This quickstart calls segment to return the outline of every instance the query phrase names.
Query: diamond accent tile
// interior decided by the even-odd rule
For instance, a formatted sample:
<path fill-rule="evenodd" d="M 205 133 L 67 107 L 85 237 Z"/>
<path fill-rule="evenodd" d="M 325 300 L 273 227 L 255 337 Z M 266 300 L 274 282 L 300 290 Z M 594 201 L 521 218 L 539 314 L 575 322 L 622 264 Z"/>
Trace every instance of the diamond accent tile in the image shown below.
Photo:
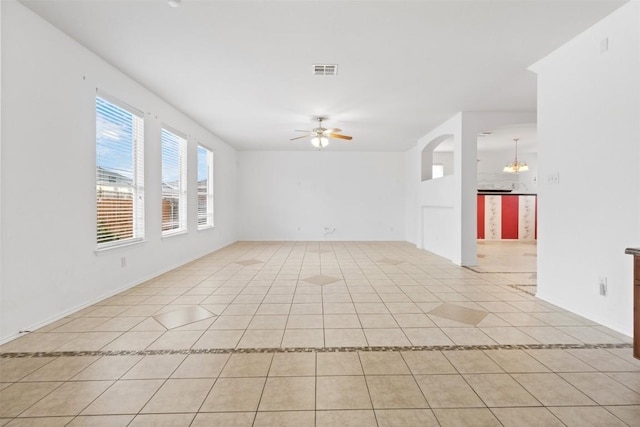
<path fill-rule="evenodd" d="M 304 281 L 313 284 L 322 286 L 336 282 L 340 280 L 339 278 L 324 275 L 320 274 L 320 275 L 313 276 L 302 279 Z"/>
<path fill-rule="evenodd" d="M 380 260 L 377 262 L 393 265 L 397 265 L 402 263 L 405 261 L 392 259 L 386 258 L 384 258 Z"/>
<path fill-rule="evenodd" d="M 485 311 L 473 309 L 449 303 L 444 303 L 427 313 L 429 314 L 471 325 L 476 325 L 486 317 L 489 313 Z"/>
<path fill-rule="evenodd" d="M 248 259 L 250 260 L 246 260 L 236 261 L 233 263 L 238 264 L 245 266 L 253 265 L 262 263 L 264 262 L 253 259 Z"/>
<path fill-rule="evenodd" d="M 154 316 L 152 317 L 168 329 L 171 329 L 179 327 L 216 316 L 209 311 L 199 306 L 194 306 L 178 310 L 169 312 Z"/>

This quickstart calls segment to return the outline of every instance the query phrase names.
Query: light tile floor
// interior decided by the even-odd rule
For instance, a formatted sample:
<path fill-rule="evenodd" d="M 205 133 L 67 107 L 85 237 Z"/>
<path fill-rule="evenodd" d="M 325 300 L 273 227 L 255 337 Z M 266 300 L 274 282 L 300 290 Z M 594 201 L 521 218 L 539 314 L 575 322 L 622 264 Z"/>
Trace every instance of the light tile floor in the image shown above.
<path fill-rule="evenodd" d="M 514 283 L 511 286 L 528 293 L 532 295 L 536 295 L 537 273 L 537 241 L 511 240 L 478 240 L 477 247 L 477 266 L 471 267 L 473 271 L 481 273 L 493 273 Z"/>
<path fill-rule="evenodd" d="M 640 425 L 640 362 L 632 358 L 629 338 L 538 299 L 513 287 L 523 281 L 521 275 L 477 272 L 455 266 L 441 258 L 405 243 L 239 242 L 87 308 L 0 347 L 0 426 L 36 425 L 173 426 L 348 426 L 465 426 L 496 425 L 593 426 Z"/>

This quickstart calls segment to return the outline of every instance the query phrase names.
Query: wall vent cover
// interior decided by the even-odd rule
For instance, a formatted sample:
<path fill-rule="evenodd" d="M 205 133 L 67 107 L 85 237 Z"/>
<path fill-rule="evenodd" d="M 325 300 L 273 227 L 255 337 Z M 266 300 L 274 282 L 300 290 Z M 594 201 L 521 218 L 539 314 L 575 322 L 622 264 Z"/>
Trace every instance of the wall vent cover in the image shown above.
<path fill-rule="evenodd" d="M 329 75 L 336 75 L 337 73 L 337 64 L 314 64 L 313 67 L 313 74 L 316 75 L 326 76 Z"/>

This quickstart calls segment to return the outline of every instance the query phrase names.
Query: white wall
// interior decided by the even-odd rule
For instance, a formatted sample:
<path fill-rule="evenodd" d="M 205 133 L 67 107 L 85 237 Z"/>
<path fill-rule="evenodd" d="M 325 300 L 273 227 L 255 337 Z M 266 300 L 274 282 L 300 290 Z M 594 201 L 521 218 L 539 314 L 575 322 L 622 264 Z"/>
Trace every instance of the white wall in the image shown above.
<path fill-rule="evenodd" d="M 404 240 L 417 245 L 417 228 L 418 210 L 417 206 L 419 186 L 421 179 L 421 171 L 420 166 L 416 167 L 416 159 L 421 158 L 416 145 L 414 147 L 406 151 L 404 155 L 405 169 L 405 231 Z"/>
<path fill-rule="evenodd" d="M 238 153 L 238 164 L 239 222 L 238 236 L 240 240 L 403 240 L 405 228 L 405 153 L 337 152 L 311 150 L 307 152 L 247 151 Z M 325 228 L 336 230 L 325 237 Z"/>
<path fill-rule="evenodd" d="M 448 258 L 455 264 L 468 266 L 477 265 L 477 136 L 482 130 L 491 129 L 506 125 L 535 122 L 535 113 L 529 112 L 462 112 L 453 116 L 418 140 L 412 167 L 417 169 L 420 178 L 421 164 L 432 155 L 428 153 L 443 140 L 453 138 L 453 175 L 439 179 L 423 181 L 418 183 L 417 199 L 413 201 L 414 209 L 417 213 L 414 219 L 416 225 L 407 225 L 407 230 L 416 230 L 416 244 L 418 248 L 428 250 Z"/>
<path fill-rule="evenodd" d="M 3 161 L 2 154 L 2 85 L 2 68 L 1 64 L 2 60 L 2 11 L 3 7 L 0 1 L 0 328 L 2 323 L 2 319 L 1 310 L 2 310 L 1 301 L 3 301 L 2 270 L 2 250 L 3 246 L 2 239 L 2 228 L 1 224 L 3 224 L 2 211 L 2 187 L 1 183 L 2 173 L 2 165 Z M 0 330 L 0 338 L 2 334 Z"/>
<path fill-rule="evenodd" d="M 455 115 L 420 139 L 417 144 L 417 149 L 420 156 L 417 163 L 428 164 L 436 154 L 432 151 L 447 139 L 453 140 L 453 152 L 454 174 L 443 178 L 426 180 L 419 183 L 417 206 L 417 247 L 437 254 L 449 259 L 456 264 L 462 265 L 462 200 L 461 196 L 462 180 L 462 174 L 468 175 L 468 171 L 460 167 L 463 152 L 462 147 L 462 112 Z"/>
<path fill-rule="evenodd" d="M 539 297 L 624 333 L 632 335 L 632 257 L 624 254 L 625 247 L 640 247 L 640 2 L 632 1 L 532 67 L 538 74 L 538 147 L 539 166 L 538 293 Z M 608 277 L 609 296 L 603 297 L 598 294 L 598 278 Z M 547 184 L 547 177 L 559 173 L 559 184 Z M 608 38 L 609 50 L 601 55 L 601 41 Z"/>
<path fill-rule="evenodd" d="M 459 242 L 450 237 L 459 230 L 459 222 L 457 222 L 455 181 L 454 176 L 450 175 L 420 183 L 419 198 L 421 202 L 419 215 L 422 231 L 419 237 L 419 245 L 431 252 L 451 260 L 457 259 L 459 255 Z"/>
<path fill-rule="evenodd" d="M 14 336 L 18 331 L 32 329 L 97 300 L 235 241 L 235 151 L 184 115 L 46 22 L 17 2 L 2 0 L 2 102 L 1 233 L 2 237 L 0 342 Z M 145 112 L 146 242 L 96 254 L 95 195 L 95 103 L 96 87 Z M 161 240 L 160 179 L 160 123 L 165 123 L 189 135 L 188 157 L 189 167 L 189 233 Z M 196 141 L 215 150 L 215 229 L 196 231 Z M 127 266 L 121 269 L 121 257 L 126 257 Z"/>

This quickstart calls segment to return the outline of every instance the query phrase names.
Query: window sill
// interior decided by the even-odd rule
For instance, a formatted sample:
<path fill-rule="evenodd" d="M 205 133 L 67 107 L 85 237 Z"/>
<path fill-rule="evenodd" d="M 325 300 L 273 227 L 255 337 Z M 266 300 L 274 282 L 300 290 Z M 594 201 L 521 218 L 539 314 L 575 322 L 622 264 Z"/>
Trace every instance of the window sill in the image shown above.
<path fill-rule="evenodd" d="M 215 228 L 215 226 L 213 225 L 207 225 L 203 226 L 199 226 L 198 228 L 198 231 L 201 231 Z"/>
<path fill-rule="evenodd" d="M 128 240 L 125 242 L 110 245 L 102 247 L 96 248 L 94 252 L 97 255 L 99 255 L 110 252 L 120 249 L 123 249 L 145 243 L 145 240 L 141 238 L 137 239 Z"/>
<path fill-rule="evenodd" d="M 175 231 L 163 233 L 161 237 L 163 239 L 169 238 L 177 236 L 189 234 L 187 230 L 178 230 L 180 231 Z"/>

